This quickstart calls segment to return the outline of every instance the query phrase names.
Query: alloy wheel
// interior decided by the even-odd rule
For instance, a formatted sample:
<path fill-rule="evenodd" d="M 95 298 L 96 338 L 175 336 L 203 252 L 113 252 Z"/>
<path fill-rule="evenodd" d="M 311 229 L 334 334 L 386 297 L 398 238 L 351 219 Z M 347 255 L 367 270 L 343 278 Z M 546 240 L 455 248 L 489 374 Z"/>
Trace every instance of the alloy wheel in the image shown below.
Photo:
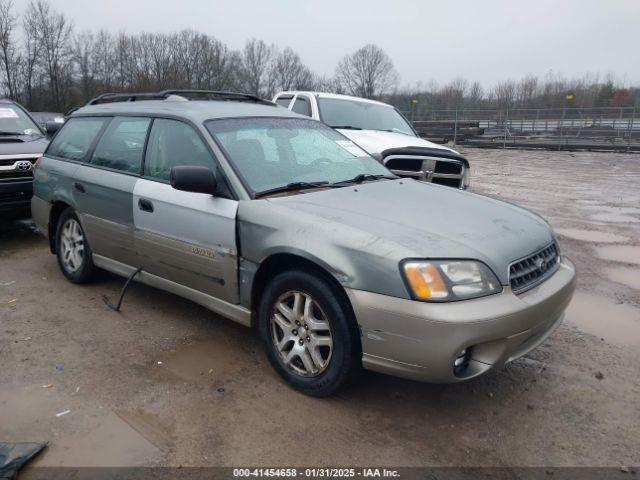
<path fill-rule="evenodd" d="M 281 361 L 296 374 L 306 377 L 314 377 L 320 375 L 329 365 L 333 348 L 333 341 L 330 323 L 328 318 L 310 294 L 297 291 L 288 291 L 279 297 L 273 305 L 271 317 L 271 338 Z"/>
<path fill-rule="evenodd" d="M 68 272 L 73 273 L 79 270 L 82 266 L 84 259 L 84 238 L 83 233 L 78 221 L 73 218 L 69 218 L 64 224 L 61 230 L 60 235 L 61 261 L 64 267 Z"/>

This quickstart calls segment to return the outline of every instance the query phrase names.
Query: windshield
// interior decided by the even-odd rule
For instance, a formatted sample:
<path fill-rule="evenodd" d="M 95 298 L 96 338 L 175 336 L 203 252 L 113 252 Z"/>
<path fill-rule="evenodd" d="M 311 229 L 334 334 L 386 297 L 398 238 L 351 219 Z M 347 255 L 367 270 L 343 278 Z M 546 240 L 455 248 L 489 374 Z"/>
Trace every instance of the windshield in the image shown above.
<path fill-rule="evenodd" d="M 359 101 L 347 100 L 319 97 L 318 102 L 321 119 L 328 125 L 335 128 L 355 128 L 369 130 L 376 130 L 391 131 L 416 136 L 411 127 L 401 114 L 394 107 Z"/>
<path fill-rule="evenodd" d="M 317 121 L 292 118 L 244 118 L 240 119 L 211 120 L 205 125 L 225 151 L 238 173 L 253 193 L 259 193 L 300 182 L 321 183 L 336 183 L 348 181 L 359 175 L 392 176 L 386 168 L 349 140 L 334 130 Z"/>
<path fill-rule="evenodd" d="M 27 115 L 21 108 L 16 105 L 6 103 L 2 103 L 0 106 L 0 134 L 31 135 L 42 135 L 42 133 L 38 127 Z"/>

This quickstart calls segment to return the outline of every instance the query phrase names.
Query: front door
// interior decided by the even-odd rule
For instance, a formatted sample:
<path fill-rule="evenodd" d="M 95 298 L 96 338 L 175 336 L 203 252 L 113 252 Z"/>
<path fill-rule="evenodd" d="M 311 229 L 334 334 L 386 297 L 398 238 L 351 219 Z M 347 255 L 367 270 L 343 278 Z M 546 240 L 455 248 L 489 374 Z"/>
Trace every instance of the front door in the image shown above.
<path fill-rule="evenodd" d="M 193 127 L 177 120 L 155 119 L 149 136 L 144 168 L 144 177 L 135 184 L 133 199 L 136 249 L 143 263 L 143 270 L 179 284 L 213 296 L 231 303 L 238 303 L 236 227 L 237 200 L 212 195 L 174 190 L 169 183 L 170 170 L 173 166 L 182 165 L 206 166 L 215 171 L 217 163 L 203 140 Z"/>

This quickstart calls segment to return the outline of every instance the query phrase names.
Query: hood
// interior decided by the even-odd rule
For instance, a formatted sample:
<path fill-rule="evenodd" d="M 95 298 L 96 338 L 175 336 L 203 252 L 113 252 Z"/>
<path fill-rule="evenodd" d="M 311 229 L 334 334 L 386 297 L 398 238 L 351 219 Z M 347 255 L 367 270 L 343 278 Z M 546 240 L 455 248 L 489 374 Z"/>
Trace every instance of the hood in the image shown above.
<path fill-rule="evenodd" d="M 509 265 L 514 261 L 529 255 L 551 243 L 554 239 L 551 228 L 542 218 L 524 209 L 511 204 L 475 194 L 437 185 L 406 179 L 372 182 L 356 186 L 310 192 L 296 195 L 270 198 L 268 202 L 296 211 L 293 218 L 306 218 L 318 225 L 326 225 L 327 238 L 331 238 L 339 231 L 343 232 L 339 241 L 344 244 L 355 229 L 360 239 L 353 252 L 366 253 L 367 244 L 385 244 L 391 260 L 396 263 L 405 258 L 443 258 L 476 259 L 484 262 L 493 270 L 504 285 L 508 284 Z M 362 233 L 370 241 L 362 245 Z"/>
<path fill-rule="evenodd" d="M 0 155 L 7 155 L 30 154 L 39 155 L 43 153 L 49 144 L 49 140 L 44 136 L 20 135 L 22 136 L 0 136 Z"/>
<path fill-rule="evenodd" d="M 451 149 L 428 141 L 422 138 L 414 136 L 399 133 L 374 130 L 341 130 L 337 130 L 358 145 L 369 154 L 376 154 L 390 149 L 412 147 L 423 147 L 441 150 L 447 152 L 451 152 L 458 153 Z"/>

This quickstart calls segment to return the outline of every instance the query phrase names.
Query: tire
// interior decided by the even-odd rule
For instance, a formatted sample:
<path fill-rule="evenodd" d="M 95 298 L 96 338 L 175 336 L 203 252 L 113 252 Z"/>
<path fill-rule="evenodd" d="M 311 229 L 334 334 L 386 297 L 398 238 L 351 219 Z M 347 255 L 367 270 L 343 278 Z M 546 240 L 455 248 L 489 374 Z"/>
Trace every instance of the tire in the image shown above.
<path fill-rule="evenodd" d="M 60 216 L 56 227 L 55 248 L 59 266 L 62 272 L 67 279 L 74 283 L 86 283 L 93 279 L 96 270 L 92 260 L 92 252 L 81 225 L 77 216 L 71 208 L 67 208 Z"/>
<path fill-rule="evenodd" d="M 319 276 L 296 270 L 279 273 L 265 288 L 258 307 L 258 328 L 270 362 L 283 379 L 296 389 L 305 394 L 318 397 L 331 395 L 351 382 L 361 370 L 361 349 L 357 325 L 346 299 L 337 289 Z"/>

